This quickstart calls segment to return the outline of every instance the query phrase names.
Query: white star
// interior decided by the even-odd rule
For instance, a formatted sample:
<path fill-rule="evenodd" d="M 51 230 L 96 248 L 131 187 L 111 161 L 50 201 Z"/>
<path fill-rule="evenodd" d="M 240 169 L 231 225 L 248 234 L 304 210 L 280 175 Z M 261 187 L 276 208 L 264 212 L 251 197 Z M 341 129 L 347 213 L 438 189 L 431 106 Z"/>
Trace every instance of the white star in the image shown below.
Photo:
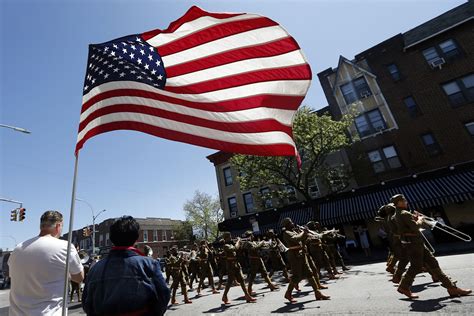
<path fill-rule="evenodd" d="M 141 39 L 138 37 L 136 37 L 136 41 L 139 42 L 141 42 Z"/>
<path fill-rule="evenodd" d="M 132 53 L 129 55 L 131 59 L 134 59 L 134 54 Z"/>
<path fill-rule="evenodd" d="M 149 65 L 147 64 L 146 63 L 144 67 L 147 71 L 149 69 Z"/>
<path fill-rule="evenodd" d="M 125 55 L 127 52 L 127 51 L 124 47 L 122 50 Z"/>
<path fill-rule="evenodd" d="M 139 58 L 138 60 L 137 58 L 137 62 L 140 66 L 142 64 L 142 60 Z"/>
<path fill-rule="evenodd" d="M 154 78 L 148 77 L 146 78 L 150 81 L 154 80 L 152 79 Z"/>
<path fill-rule="evenodd" d="M 91 58 L 95 58 L 96 56 L 94 53 L 91 57 Z"/>
<path fill-rule="evenodd" d="M 135 45 L 131 45 L 131 47 L 133 50 L 137 50 L 136 49 Z"/>
<path fill-rule="evenodd" d="M 115 44 L 113 44 L 113 47 L 116 49 L 118 49 L 118 46 Z"/>
<path fill-rule="evenodd" d="M 89 68 L 92 68 L 93 64 L 91 62 L 89 65 Z"/>
<path fill-rule="evenodd" d="M 158 76 L 158 80 L 162 80 L 163 76 L 161 74 Z"/>
<path fill-rule="evenodd" d="M 87 80 L 91 80 L 92 76 L 91 78 L 91 75 L 87 75 Z"/>
<path fill-rule="evenodd" d="M 104 79 L 107 79 L 109 76 L 110 75 L 106 73 L 104 76 Z"/>
<path fill-rule="evenodd" d="M 130 66 L 127 65 L 123 67 L 126 69 L 130 69 Z"/>
<path fill-rule="evenodd" d="M 127 46 L 127 43 L 126 42 L 122 42 L 123 47 L 124 46 Z"/>
<path fill-rule="evenodd" d="M 86 85 L 84 88 L 84 92 L 85 91 L 90 87 Z"/>
<path fill-rule="evenodd" d="M 103 71 L 102 69 L 99 73 L 99 75 L 102 75 Z"/>
<path fill-rule="evenodd" d="M 136 72 L 137 71 L 133 70 L 129 72 L 132 74 L 135 74 Z"/>
<path fill-rule="evenodd" d="M 109 64 L 108 67 L 109 68 L 111 68 L 115 66 L 113 64 Z"/>
<path fill-rule="evenodd" d="M 156 61 L 156 65 L 159 67 L 161 65 L 161 61 L 157 60 L 159 61 Z"/>
<path fill-rule="evenodd" d="M 104 52 L 107 52 L 109 49 L 109 47 L 105 47 L 104 50 Z"/>
<path fill-rule="evenodd" d="M 151 62 L 153 60 L 153 56 L 152 55 L 148 55 L 148 58 Z"/>
<path fill-rule="evenodd" d="M 120 77 L 124 77 L 125 75 L 125 73 L 123 72 L 119 74 Z"/>
<path fill-rule="evenodd" d="M 112 71 L 117 72 L 119 71 L 119 68 L 116 68 Z"/>
<path fill-rule="evenodd" d="M 137 79 L 143 79 L 143 77 L 141 76 L 137 76 Z"/>
<path fill-rule="evenodd" d="M 124 64 L 124 61 L 119 61 L 118 65 L 119 64 L 120 65 Z"/>
<path fill-rule="evenodd" d="M 154 52 L 152 51 L 154 51 L 154 47 L 151 46 L 149 47 L 150 51 Z"/>
<path fill-rule="evenodd" d="M 108 61 L 106 59 L 103 63 L 103 65 L 107 65 L 108 63 Z"/>
<path fill-rule="evenodd" d="M 91 81 L 93 85 L 94 84 L 95 84 L 96 79 L 95 78 L 91 80 L 93 81 Z"/>
<path fill-rule="evenodd" d="M 154 68 L 151 72 L 151 74 L 155 75 L 156 74 L 156 70 Z"/>
<path fill-rule="evenodd" d="M 145 55 L 145 53 L 143 49 L 141 49 L 140 52 L 142 55 Z"/>
<path fill-rule="evenodd" d="M 115 51 L 113 51 L 109 54 L 112 56 L 115 56 Z"/>

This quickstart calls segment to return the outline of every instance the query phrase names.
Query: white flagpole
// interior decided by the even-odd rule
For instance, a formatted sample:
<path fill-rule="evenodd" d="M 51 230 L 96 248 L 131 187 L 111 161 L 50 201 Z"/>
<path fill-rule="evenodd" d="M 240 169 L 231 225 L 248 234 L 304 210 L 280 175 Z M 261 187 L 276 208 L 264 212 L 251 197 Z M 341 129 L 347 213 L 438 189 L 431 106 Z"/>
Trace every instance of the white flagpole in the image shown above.
<path fill-rule="evenodd" d="M 67 251 L 64 286 L 62 316 L 66 316 L 68 307 L 68 296 L 69 274 L 69 263 L 71 247 L 72 239 L 73 221 L 74 215 L 75 199 L 76 187 L 76 183 L 78 164 L 78 159 L 79 151 L 76 155 L 75 160 L 74 174 L 72 192 L 71 204 L 69 222 L 68 242 Z"/>

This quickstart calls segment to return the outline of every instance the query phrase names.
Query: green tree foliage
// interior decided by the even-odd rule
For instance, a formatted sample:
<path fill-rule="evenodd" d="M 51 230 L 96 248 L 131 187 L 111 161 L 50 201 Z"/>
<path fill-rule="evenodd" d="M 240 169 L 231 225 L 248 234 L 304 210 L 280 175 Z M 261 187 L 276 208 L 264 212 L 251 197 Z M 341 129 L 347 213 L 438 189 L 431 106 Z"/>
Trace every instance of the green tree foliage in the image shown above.
<path fill-rule="evenodd" d="M 178 241 L 181 240 L 186 240 L 193 241 L 193 227 L 191 222 L 187 221 L 184 221 L 180 223 L 175 225 L 175 227 L 173 227 L 174 236 L 174 240 Z"/>
<path fill-rule="evenodd" d="M 183 207 L 187 221 L 191 223 L 194 228 L 201 231 L 205 240 L 215 240 L 218 236 L 218 229 L 217 224 L 224 219 L 218 198 L 213 197 L 209 194 L 198 191 L 196 191 L 193 198 L 191 200 L 187 200 Z"/>
<path fill-rule="evenodd" d="M 308 190 L 315 178 L 325 181 L 333 191 L 341 190 L 349 177 L 348 170 L 343 166 L 331 167 L 325 160 L 328 154 L 338 151 L 350 143 L 348 128 L 353 122 L 353 114 L 347 114 L 339 121 L 335 121 L 328 115 L 319 115 L 307 106 L 302 106 L 295 115 L 293 125 L 293 136 L 302 160 L 302 168 L 298 169 L 295 157 L 272 157 L 241 155 L 236 155 L 231 158 L 231 162 L 236 169 L 239 175 L 238 179 L 243 190 L 271 185 L 279 187 L 292 186 L 304 197 L 306 201 L 312 201 Z M 284 195 L 284 190 L 278 190 L 275 194 Z"/>

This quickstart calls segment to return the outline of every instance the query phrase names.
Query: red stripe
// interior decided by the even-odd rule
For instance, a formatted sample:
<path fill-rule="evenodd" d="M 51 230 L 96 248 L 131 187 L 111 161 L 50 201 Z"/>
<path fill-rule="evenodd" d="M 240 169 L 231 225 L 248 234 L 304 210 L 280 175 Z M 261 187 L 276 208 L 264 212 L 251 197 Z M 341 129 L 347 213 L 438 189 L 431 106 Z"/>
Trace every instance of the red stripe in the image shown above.
<path fill-rule="evenodd" d="M 157 93 L 136 89 L 116 89 L 98 94 L 82 105 L 81 114 L 96 103 L 109 98 L 125 96 L 136 97 L 143 97 L 179 105 L 191 108 L 216 112 L 222 112 L 235 111 L 263 107 L 292 110 L 296 110 L 299 106 L 304 98 L 304 96 L 296 96 L 282 95 L 266 94 L 256 95 L 248 97 L 218 102 L 201 102 L 189 101 L 167 96 Z"/>
<path fill-rule="evenodd" d="M 202 81 L 195 84 L 184 86 L 166 86 L 165 90 L 175 93 L 190 94 L 197 94 L 239 86 L 260 82 L 280 80 L 304 80 L 311 79 L 311 71 L 308 64 L 302 64 L 304 65 L 299 65 L 282 68 L 266 69 L 243 73 L 221 78 L 219 78 L 207 81 Z"/>
<path fill-rule="evenodd" d="M 173 66 L 167 67 L 165 64 L 167 77 L 169 78 L 217 66 L 243 60 L 264 57 L 268 57 L 286 53 L 300 49 L 294 38 L 289 37 L 281 39 L 272 42 L 241 48 L 220 53 Z"/>
<path fill-rule="evenodd" d="M 200 45 L 233 35 L 256 29 L 278 25 L 276 22 L 264 17 L 259 17 L 257 18 L 244 20 L 234 21 L 216 25 L 196 32 L 166 44 L 157 47 L 159 54 L 163 57 Z"/>
<path fill-rule="evenodd" d="M 158 118 L 170 119 L 174 121 L 228 132 L 243 133 L 254 133 L 276 131 L 281 131 L 286 133 L 291 136 L 292 134 L 291 127 L 284 125 L 273 119 L 266 119 L 244 122 L 219 122 L 164 110 L 142 105 L 130 104 L 118 104 L 101 108 L 93 112 L 83 121 L 79 124 L 79 132 L 81 132 L 92 120 L 105 115 L 113 113 L 138 113 L 152 115 Z"/>
<path fill-rule="evenodd" d="M 295 156 L 295 148 L 288 144 L 258 145 L 247 145 L 222 141 L 201 137 L 172 130 L 165 129 L 142 123 L 125 121 L 123 122 L 115 122 L 101 125 L 94 128 L 85 134 L 84 138 L 77 143 L 75 153 L 77 154 L 84 144 L 88 139 L 99 134 L 117 130 L 133 130 L 142 132 L 159 137 L 165 138 L 170 140 L 177 141 L 199 146 L 210 148 L 227 152 L 232 152 L 252 155 L 271 156 Z"/>
<path fill-rule="evenodd" d="M 172 33 L 176 31 L 179 27 L 185 23 L 190 22 L 204 16 L 208 16 L 220 19 L 230 18 L 236 16 L 244 14 L 242 13 L 233 14 L 219 13 L 211 13 L 203 10 L 196 6 L 193 6 L 181 17 L 175 21 L 170 24 L 167 29 L 162 30 L 158 29 L 143 33 L 142 35 L 143 39 L 148 40 L 153 37 L 161 33 Z"/>

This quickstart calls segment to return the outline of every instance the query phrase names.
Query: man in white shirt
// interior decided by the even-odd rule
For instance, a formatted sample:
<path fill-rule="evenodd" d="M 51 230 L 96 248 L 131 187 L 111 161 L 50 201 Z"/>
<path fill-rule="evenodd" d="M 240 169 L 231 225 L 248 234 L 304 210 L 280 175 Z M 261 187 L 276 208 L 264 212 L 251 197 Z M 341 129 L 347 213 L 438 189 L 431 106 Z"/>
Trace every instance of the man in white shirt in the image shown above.
<path fill-rule="evenodd" d="M 63 215 L 57 211 L 47 211 L 41 216 L 40 225 L 40 232 L 38 236 L 21 243 L 15 248 L 10 257 L 8 263 L 10 269 L 11 283 L 9 316 L 26 315 L 32 316 L 39 315 L 61 315 L 62 309 L 65 272 L 67 253 L 67 241 L 60 240 L 63 224 Z M 70 279 L 80 284 L 84 278 L 83 268 L 76 248 L 72 246 L 69 261 Z"/>

